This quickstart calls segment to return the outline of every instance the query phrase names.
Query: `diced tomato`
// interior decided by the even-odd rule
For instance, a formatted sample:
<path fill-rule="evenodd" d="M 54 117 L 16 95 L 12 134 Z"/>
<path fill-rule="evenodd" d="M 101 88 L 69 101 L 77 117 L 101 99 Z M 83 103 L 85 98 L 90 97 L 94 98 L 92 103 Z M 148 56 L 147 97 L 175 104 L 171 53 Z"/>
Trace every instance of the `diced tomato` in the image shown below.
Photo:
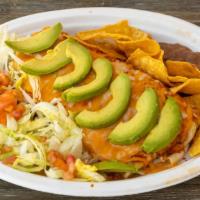
<path fill-rule="evenodd" d="M 19 119 L 20 119 L 23 114 L 25 110 L 25 108 L 23 104 L 18 104 L 15 109 L 16 110 L 13 110 L 11 114 L 14 118 L 18 120 Z"/>
<path fill-rule="evenodd" d="M 6 112 L 5 111 L 1 111 L 0 114 L 0 124 L 6 125 Z"/>
<path fill-rule="evenodd" d="M 0 73 L 0 85 L 3 86 L 8 86 L 10 84 L 10 80 L 8 76 L 2 73 Z"/>
<path fill-rule="evenodd" d="M 75 176 L 75 157 L 72 155 L 68 155 L 66 159 L 67 164 L 68 166 L 68 170 L 65 172 L 64 173 L 63 179 L 68 180 L 72 180 Z"/>
<path fill-rule="evenodd" d="M 51 150 L 48 154 L 47 158 L 51 166 L 55 167 L 64 171 L 63 179 L 68 180 L 72 180 L 75 176 L 75 157 L 72 155 L 68 155 L 65 160 L 62 155 L 58 152 L 54 150 Z"/>
<path fill-rule="evenodd" d="M 68 169 L 67 162 L 66 164 L 61 154 L 58 152 L 54 150 L 51 150 L 48 154 L 48 160 L 53 167 L 56 167 L 62 170 L 67 171 Z"/>
<path fill-rule="evenodd" d="M 25 110 L 24 104 L 20 103 L 23 99 L 23 98 L 20 91 L 12 89 L 13 90 L 6 90 L 1 93 L 0 94 L 0 123 L 5 125 L 6 123 L 6 115 L 9 114 L 17 120 L 20 119 L 23 114 Z"/>
<path fill-rule="evenodd" d="M 7 146 L 3 146 L 2 149 L 1 149 L 3 153 L 11 152 L 12 151 L 12 147 Z"/>
<path fill-rule="evenodd" d="M 7 165 L 12 165 L 16 159 L 16 156 L 14 155 L 12 156 L 11 156 L 3 160 L 3 163 Z"/>

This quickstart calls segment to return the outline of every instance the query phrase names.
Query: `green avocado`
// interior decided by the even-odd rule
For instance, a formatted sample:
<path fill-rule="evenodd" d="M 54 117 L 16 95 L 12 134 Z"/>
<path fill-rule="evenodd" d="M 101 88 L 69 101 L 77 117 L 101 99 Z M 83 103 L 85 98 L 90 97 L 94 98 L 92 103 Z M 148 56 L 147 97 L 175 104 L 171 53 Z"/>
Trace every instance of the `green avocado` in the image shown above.
<path fill-rule="evenodd" d="M 68 88 L 84 79 L 86 77 L 90 70 L 92 65 L 92 58 L 90 53 L 89 50 L 75 40 L 71 38 L 69 38 L 66 50 L 66 56 L 72 59 L 72 61 L 75 67 L 74 71 L 65 75 L 56 78 L 56 79 L 54 83 L 54 89 L 61 90 L 67 89 Z"/>
<path fill-rule="evenodd" d="M 102 92 L 106 90 L 111 80 L 112 76 L 112 65 L 109 60 L 108 60 L 104 58 L 99 58 L 95 60 L 93 64 L 93 68 L 96 74 L 96 79 L 91 82 L 87 84 L 82 86 L 76 87 L 71 88 L 65 91 L 62 96 L 66 101 L 71 102 L 77 102 L 83 100 L 85 100 L 100 94 Z"/>
<path fill-rule="evenodd" d="M 136 108 L 137 112 L 136 115 L 132 117 L 129 121 L 122 123 L 122 122 L 118 124 L 110 134 L 108 138 L 111 143 L 123 145 L 127 144 L 131 144 L 135 142 L 139 139 L 147 134 L 154 127 L 157 122 L 159 115 L 159 105 L 158 98 L 155 91 L 151 88 L 147 88 L 142 94 L 138 100 L 136 104 Z"/>
<path fill-rule="evenodd" d="M 139 164 L 128 164 L 117 161 L 103 161 L 101 162 L 95 163 L 94 165 L 97 169 L 98 171 L 109 172 L 127 172 L 138 173 L 140 168 L 143 166 Z"/>
<path fill-rule="evenodd" d="M 9 40 L 5 41 L 6 44 L 13 49 L 20 52 L 27 53 L 33 53 L 41 51 L 47 49 L 52 46 L 59 36 L 62 30 L 62 26 L 61 23 L 58 23 L 53 26 L 42 31 L 34 35 L 27 38 L 23 38 L 16 40 Z"/>
<path fill-rule="evenodd" d="M 92 111 L 84 110 L 78 114 L 75 118 L 76 123 L 81 127 L 92 128 L 101 128 L 106 127 L 113 124 L 114 123 L 122 116 L 126 109 L 128 105 L 131 94 L 131 83 L 129 77 L 125 74 L 121 73 L 121 74 L 117 76 L 113 82 L 111 84 L 110 88 L 112 95 L 112 99 L 106 106 L 101 109 L 96 111 Z"/>
<path fill-rule="evenodd" d="M 172 143 L 180 131 L 181 127 L 182 118 L 181 115 L 181 111 L 179 106 L 177 102 L 171 97 L 169 97 L 166 102 L 161 112 L 159 123 L 152 129 L 150 133 L 145 140 L 143 144 L 143 150 L 148 153 L 153 153 L 158 151 L 166 147 Z"/>
<path fill-rule="evenodd" d="M 58 70 L 59 69 L 67 64 L 71 63 L 71 59 L 67 57 L 65 53 L 67 44 L 67 40 L 65 40 L 61 42 L 52 50 L 47 51 L 47 54 L 43 57 L 39 59 L 37 58 L 32 59 L 26 62 L 21 65 L 21 69 L 25 72 L 29 74 L 36 75 L 42 75 L 51 73 Z"/>

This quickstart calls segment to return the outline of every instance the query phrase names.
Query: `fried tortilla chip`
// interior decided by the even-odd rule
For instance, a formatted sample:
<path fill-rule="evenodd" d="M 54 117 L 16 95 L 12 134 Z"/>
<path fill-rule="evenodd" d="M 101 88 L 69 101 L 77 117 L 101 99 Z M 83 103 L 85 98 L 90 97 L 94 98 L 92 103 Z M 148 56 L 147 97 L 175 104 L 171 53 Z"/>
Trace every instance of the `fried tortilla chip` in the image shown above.
<path fill-rule="evenodd" d="M 199 119 L 200 113 L 200 94 L 198 94 L 194 95 L 185 97 L 184 98 L 189 105 L 191 105 L 192 109 L 193 109 L 193 113 L 195 120 L 199 126 L 200 124 L 200 117 Z"/>
<path fill-rule="evenodd" d="M 181 76 L 168 76 L 169 81 L 173 84 L 177 85 L 177 83 L 182 83 L 187 81 L 188 79 L 188 78 Z"/>
<path fill-rule="evenodd" d="M 200 154 L 200 128 L 199 128 L 193 141 L 193 143 L 189 150 L 189 154 L 192 158 L 193 157 L 197 155 Z"/>
<path fill-rule="evenodd" d="M 109 56 L 108 57 L 116 59 L 116 58 L 121 60 L 125 60 L 127 58 L 124 55 L 117 52 L 112 49 L 107 50 L 107 49 L 101 47 L 101 46 L 93 44 L 87 43 L 89 42 L 84 41 L 79 38 L 74 36 L 70 36 L 71 37 L 78 41 L 85 46 L 92 50 L 98 51 L 103 53 L 107 55 L 105 56 Z M 70 37 L 69 36 L 67 33 L 63 33 L 63 36 L 66 38 Z"/>
<path fill-rule="evenodd" d="M 189 78 L 200 78 L 200 71 L 195 65 L 188 62 L 178 61 L 167 60 L 166 63 L 167 70 L 169 75 L 174 76 L 183 76 Z"/>
<path fill-rule="evenodd" d="M 75 39 L 85 46 L 91 49 L 99 51 L 105 53 L 109 57 L 113 58 L 117 58 L 121 60 L 125 60 L 127 58 L 122 54 L 121 54 L 112 49 L 110 49 L 104 48 L 99 45 L 89 43 L 80 39 L 76 37 L 74 37 Z"/>
<path fill-rule="evenodd" d="M 121 34 L 115 33 L 99 32 L 95 32 L 97 33 L 93 33 L 89 35 L 87 35 L 84 37 L 83 38 L 79 37 L 80 38 L 85 41 L 85 40 L 88 41 L 86 40 L 96 39 L 111 38 L 115 40 L 124 41 L 132 41 L 132 38 L 129 36 Z"/>
<path fill-rule="evenodd" d="M 158 43 L 154 40 L 150 38 L 148 34 L 136 28 L 129 26 L 128 22 L 126 19 L 115 24 L 106 26 L 102 28 L 94 30 L 85 31 L 77 33 L 76 37 L 80 40 L 81 40 L 89 44 L 97 46 L 103 51 L 107 53 L 107 52 L 111 51 L 113 55 L 118 55 L 114 57 L 120 58 L 120 54 L 128 55 L 132 53 L 135 49 L 140 48 L 144 51 L 151 55 L 155 55 L 159 53 L 160 49 L 160 47 Z"/>
<path fill-rule="evenodd" d="M 146 53 L 140 49 L 137 49 L 130 55 L 127 61 L 129 63 L 130 63 L 136 68 L 146 72 L 147 73 L 157 79 L 165 83 L 170 84 L 168 78 L 167 70 L 163 62 L 160 60 L 153 58 Z"/>
<path fill-rule="evenodd" d="M 174 92 L 174 94 L 179 92 L 187 94 L 200 94 L 200 79 L 199 79 L 191 78 L 193 79 L 188 79 L 184 82 L 177 86 L 173 87 L 170 89 L 173 94 Z"/>
<path fill-rule="evenodd" d="M 194 107 L 200 110 L 200 94 L 196 94 L 196 95 L 189 96 L 184 98 L 191 106 L 192 104 L 192 107 Z"/>
<path fill-rule="evenodd" d="M 146 53 L 151 56 L 154 56 L 160 53 L 160 45 L 157 43 L 158 42 L 152 39 L 148 39 L 148 38 L 144 40 L 139 40 L 133 41 L 135 40 L 128 41 L 124 41 L 118 40 L 116 41 L 120 49 L 128 56 L 134 51 L 139 48 L 140 49 Z"/>
<path fill-rule="evenodd" d="M 132 40 L 139 40 L 144 39 L 148 37 L 148 34 L 136 28 L 129 26 L 128 22 L 126 19 L 115 24 L 105 26 L 101 28 L 93 30 L 79 32 L 76 36 L 83 40 L 85 40 L 91 36 L 92 35 L 98 33 L 107 33 L 118 34 L 132 38 Z"/>
<path fill-rule="evenodd" d="M 159 52 L 157 55 L 153 56 L 155 58 L 162 61 L 163 63 L 164 53 L 164 52 L 161 48 Z"/>

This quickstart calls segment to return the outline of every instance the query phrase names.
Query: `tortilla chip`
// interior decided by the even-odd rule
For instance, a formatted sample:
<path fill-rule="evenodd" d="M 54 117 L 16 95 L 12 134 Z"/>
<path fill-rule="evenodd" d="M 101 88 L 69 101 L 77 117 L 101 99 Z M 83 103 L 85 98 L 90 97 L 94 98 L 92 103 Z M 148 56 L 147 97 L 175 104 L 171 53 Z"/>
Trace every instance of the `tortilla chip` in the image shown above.
<path fill-rule="evenodd" d="M 93 39 L 98 39 L 107 38 L 111 38 L 115 40 L 130 41 L 133 39 L 129 36 L 124 35 L 116 33 L 99 32 L 98 32 L 96 33 L 95 33 L 88 35 L 84 36 L 84 38 L 78 37 L 81 39 L 85 41 Z"/>
<path fill-rule="evenodd" d="M 191 105 L 193 111 L 193 115 L 195 120 L 198 125 L 200 125 L 200 116 L 199 118 L 200 114 L 200 102 L 199 104 L 200 100 L 200 94 L 198 94 L 194 95 L 185 97 L 184 98 L 189 105 Z"/>
<path fill-rule="evenodd" d="M 188 79 L 183 83 L 180 84 L 180 85 L 173 87 L 170 89 L 173 94 L 174 92 L 174 94 L 178 92 L 179 92 L 187 94 L 200 94 L 200 79 L 196 79 L 192 78 L 194 79 Z"/>
<path fill-rule="evenodd" d="M 168 78 L 171 83 L 175 83 L 176 86 L 178 82 L 179 83 L 185 82 L 189 79 L 188 78 L 180 76 L 168 76 Z"/>
<path fill-rule="evenodd" d="M 132 39 L 135 40 L 143 40 L 148 38 L 152 38 L 151 37 L 150 35 L 146 33 L 141 30 L 134 27 L 131 27 L 132 34 L 131 35 Z"/>
<path fill-rule="evenodd" d="M 153 56 L 155 58 L 159 60 L 163 61 L 164 56 L 164 52 L 161 48 L 159 52 L 157 55 Z"/>
<path fill-rule="evenodd" d="M 133 41 L 135 40 L 127 41 L 122 41 L 118 40 L 116 41 L 120 49 L 124 52 L 125 52 L 128 57 L 133 51 L 134 51 L 139 48 L 140 49 L 146 53 L 151 56 L 154 56 L 160 53 L 160 46 L 155 40 L 151 39 L 146 39 L 144 40 L 139 40 Z"/>
<path fill-rule="evenodd" d="M 166 63 L 167 70 L 169 75 L 174 76 L 183 76 L 189 78 L 200 78 L 200 70 L 194 65 L 188 62 L 178 61 L 167 60 Z"/>
<path fill-rule="evenodd" d="M 191 106 L 192 104 L 192 107 L 194 107 L 200 110 L 200 94 L 196 94 L 196 95 L 189 96 L 184 98 Z"/>
<path fill-rule="evenodd" d="M 79 40 L 81 40 L 85 42 L 89 45 L 93 45 L 97 46 L 100 50 L 106 53 L 111 52 L 111 54 L 118 58 L 123 57 L 124 57 L 123 54 L 130 55 L 135 49 L 140 48 L 142 49 L 149 54 L 152 55 L 158 54 L 160 50 L 160 46 L 159 45 L 155 40 L 151 39 L 149 35 L 146 33 L 134 27 L 129 26 L 128 22 L 126 19 L 115 24 L 105 26 L 101 28 L 93 30 L 79 32 L 76 36 Z M 126 43 L 120 44 L 120 42 L 129 42 L 128 44 Z"/>
<path fill-rule="evenodd" d="M 189 154 L 192 158 L 193 157 L 197 155 L 200 154 L 200 129 L 198 129 L 198 130 L 195 137 L 193 141 L 193 143 L 189 150 Z"/>
<path fill-rule="evenodd" d="M 122 54 L 121 54 L 116 51 L 112 49 L 108 49 L 104 47 L 100 46 L 102 45 L 92 44 L 87 42 L 80 39 L 76 37 L 74 37 L 75 39 L 85 46 L 91 49 L 97 50 L 104 53 L 109 57 L 113 58 L 117 58 L 121 60 L 125 60 L 127 58 Z"/>
<path fill-rule="evenodd" d="M 157 79 L 165 83 L 170 84 L 168 78 L 167 70 L 163 62 L 157 59 L 153 58 L 146 53 L 140 49 L 137 49 L 130 55 L 127 61 L 129 63 L 130 63 L 136 68 L 146 72 L 147 73 Z"/>
<path fill-rule="evenodd" d="M 88 38 L 92 35 L 98 33 L 107 33 L 118 34 L 132 38 L 132 40 L 138 40 L 143 39 L 148 37 L 148 34 L 136 28 L 129 26 L 128 22 L 126 19 L 115 24 L 105 26 L 101 28 L 93 30 L 79 32 L 76 36 L 83 40 L 87 39 Z"/>

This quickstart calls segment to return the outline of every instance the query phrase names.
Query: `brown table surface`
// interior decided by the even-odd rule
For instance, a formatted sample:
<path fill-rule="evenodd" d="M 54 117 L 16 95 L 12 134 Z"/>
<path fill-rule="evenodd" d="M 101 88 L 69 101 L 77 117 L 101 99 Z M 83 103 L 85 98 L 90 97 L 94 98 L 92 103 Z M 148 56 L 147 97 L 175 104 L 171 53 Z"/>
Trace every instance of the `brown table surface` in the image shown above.
<path fill-rule="evenodd" d="M 93 7 L 97 6 L 104 7 L 124 7 L 141 9 L 164 13 L 184 19 L 196 24 L 200 26 L 200 0 L 34 0 L 0 0 L 0 23 L 22 16 L 35 13 L 40 12 L 58 9 L 63 9 L 79 7 Z M 200 200 L 200 176 L 191 180 L 173 187 L 168 188 L 156 191 L 143 194 L 122 197 L 108 198 L 106 199 L 132 200 L 130 199 L 138 200 L 142 200 L 146 199 L 151 200 L 170 200 L 174 199 L 187 200 Z M 73 200 L 82 199 L 84 198 L 64 197 L 64 196 L 48 194 L 30 190 L 2 181 L 0 181 L 0 200 L 55 200 L 68 199 Z M 91 197 L 86 199 L 96 199 Z"/>

